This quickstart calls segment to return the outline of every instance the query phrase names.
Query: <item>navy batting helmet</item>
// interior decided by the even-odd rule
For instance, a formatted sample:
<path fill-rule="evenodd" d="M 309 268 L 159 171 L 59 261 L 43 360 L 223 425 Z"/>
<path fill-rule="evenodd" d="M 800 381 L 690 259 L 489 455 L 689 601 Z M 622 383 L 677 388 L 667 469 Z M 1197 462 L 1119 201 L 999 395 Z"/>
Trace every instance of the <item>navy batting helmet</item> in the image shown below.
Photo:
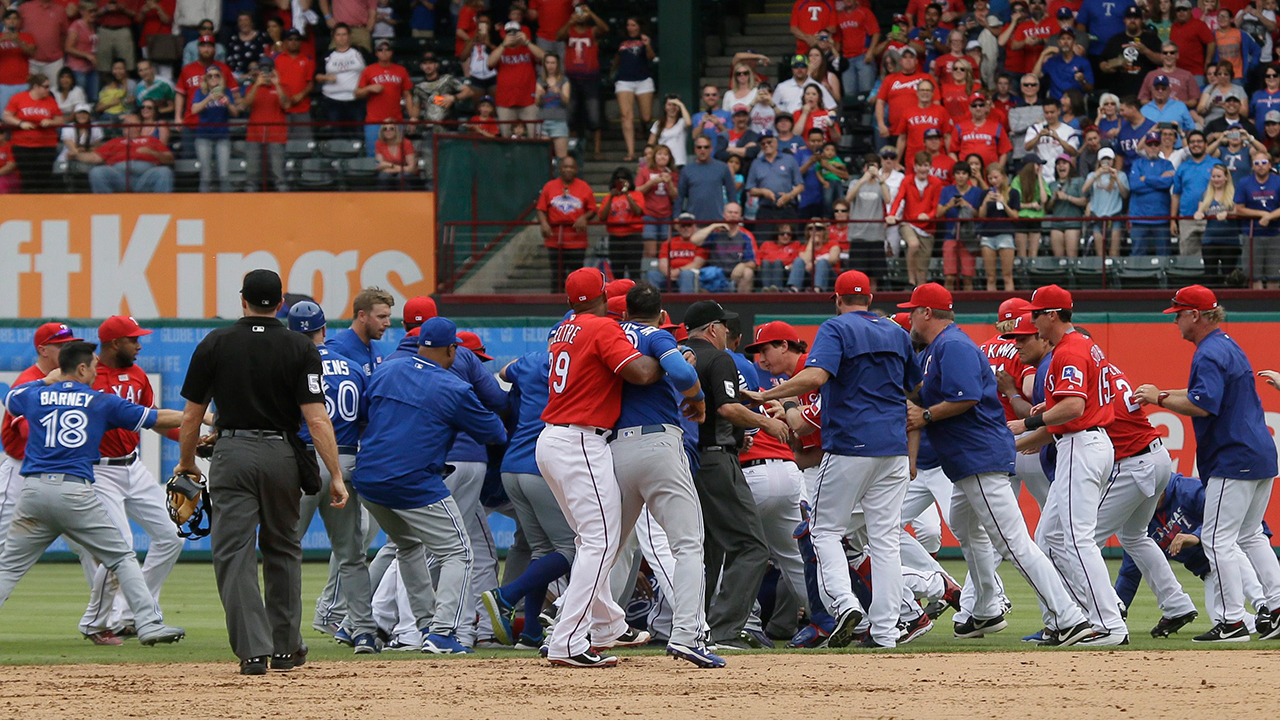
<path fill-rule="evenodd" d="M 294 304 L 288 311 L 288 325 L 289 329 L 296 332 L 307 333 L 313 332 L 326 326 L 326 319 L 322 308 L 314 302 L 304 301 Z"/>

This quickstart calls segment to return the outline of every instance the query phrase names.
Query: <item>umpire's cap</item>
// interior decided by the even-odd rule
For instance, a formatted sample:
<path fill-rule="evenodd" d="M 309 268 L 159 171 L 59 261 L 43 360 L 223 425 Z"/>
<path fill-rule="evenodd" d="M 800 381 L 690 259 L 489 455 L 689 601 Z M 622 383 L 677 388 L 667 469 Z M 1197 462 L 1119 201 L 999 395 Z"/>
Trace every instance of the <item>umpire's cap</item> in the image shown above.
<path fill-rule="evenodd" d="M 279 275 L 275 271 L 264 269 L 255 269 L 246 274 L 243 279 L 241 295 L 248 304 L 260 307 L 275 307 L 281 303 L 283 296 L 282 283 Z"/>
<path fill-rule="evenodd" d="M 288 326 L 290 330 L 302 333 L 310 333 L 325 327 L 326 319 L 322 308 L 314 302 L 308 301 L 303 301 L 294 304 L 288 311 Z"/>
<path fill-rule="evenodd" d="M 704 300 L 692 304 L 687 310 L 684 317 L 684 325 L 690 331 L 718 321 L 724 321 L 739 316 L 735 313 L 726 311 L 716 300 Z"/>

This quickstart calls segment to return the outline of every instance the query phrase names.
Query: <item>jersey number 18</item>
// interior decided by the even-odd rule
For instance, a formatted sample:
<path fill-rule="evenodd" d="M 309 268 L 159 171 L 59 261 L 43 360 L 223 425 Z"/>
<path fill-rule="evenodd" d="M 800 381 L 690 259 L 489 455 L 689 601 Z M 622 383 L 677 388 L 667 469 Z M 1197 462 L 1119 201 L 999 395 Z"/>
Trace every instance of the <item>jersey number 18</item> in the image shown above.
<path fill-rule="evenodd" d="M 61 411 L 55 410 L 40 419 L 39 423 L 45 429 L 45 447 L 50 448 L 60 447 L 69 448 L 78 448 L 84 445 L 87 439 L 88 418 L 83 411 L 76 409 Z"/>

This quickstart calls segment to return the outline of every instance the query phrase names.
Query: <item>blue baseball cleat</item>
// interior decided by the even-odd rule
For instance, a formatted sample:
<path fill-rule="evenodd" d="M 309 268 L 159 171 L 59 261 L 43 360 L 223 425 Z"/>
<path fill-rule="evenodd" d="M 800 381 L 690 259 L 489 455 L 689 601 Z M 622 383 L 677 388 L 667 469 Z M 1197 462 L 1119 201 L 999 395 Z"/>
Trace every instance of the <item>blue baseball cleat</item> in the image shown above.
<path fill-rule="evenodd" d="M 666 647 L 666 654 L 692 663 L 701 668 L 723 668 L 726 664 L 725 660 L 704 647 L 694 647 L 670 642 Z"/>
<path fill-rule="evenodd" d="M 511 620 L 515 610 L 514 606 L 507 602 L 502 595 L 500 588 L 495 588 L 482 593 L 481 600 L 491 621 L 495 638 L 504 645 L 509 646 L 516 644 L 512 627 Z"/>
<path fill-rule="evenodd" d="M 355 643 L 355 639 L 346 628 L 339 628 L 333 635 L 335 641 L 349 647 L 354 647 Z"/>
<path fill-rule="evenodd" d="M 422 650 L 424 653 L 443 654 L 469 654 L 473 651 L 460 643 L 453 634 L 448 636 L 432 633 L 424 634 Z"/>

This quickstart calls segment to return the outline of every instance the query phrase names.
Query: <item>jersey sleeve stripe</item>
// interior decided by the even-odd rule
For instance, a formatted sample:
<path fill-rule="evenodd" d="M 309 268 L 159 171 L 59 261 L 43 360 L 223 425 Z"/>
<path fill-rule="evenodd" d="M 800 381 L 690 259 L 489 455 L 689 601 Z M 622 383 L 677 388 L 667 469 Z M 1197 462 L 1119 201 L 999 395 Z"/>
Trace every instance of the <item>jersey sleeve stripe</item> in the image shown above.
<path fill-rule="evenodd" d="M 144 409 L 143 413 L 141 413 L 139 420 L 136 426 L 133 430 L 133 432 L 139 432 L 144 429 L 144 425 L 151 412 L 157 412 L 157 417 L 159 412 L 148 409 Z"/>
<path fill-rule="evenodd" d="M 678 353 L 680 348 L 672 348 L 666 352 L 661 355 L 657 360 L 661 360 L 673 353 Z"/>
<path fill-rule="evenodd" d="M 1052 393 L 1053 397 L 1069 396 L 1085 398 L 1088 398 L 1088 393 L 1083 391 L 1060 390 Z"/>
<path fill-rule="evenodd" d="M 623 367 L 630 362 L 642 356 L 640 352 L 636 351 L 627 357 L 614 368 L 613 371 L 616 374 Z"/>

